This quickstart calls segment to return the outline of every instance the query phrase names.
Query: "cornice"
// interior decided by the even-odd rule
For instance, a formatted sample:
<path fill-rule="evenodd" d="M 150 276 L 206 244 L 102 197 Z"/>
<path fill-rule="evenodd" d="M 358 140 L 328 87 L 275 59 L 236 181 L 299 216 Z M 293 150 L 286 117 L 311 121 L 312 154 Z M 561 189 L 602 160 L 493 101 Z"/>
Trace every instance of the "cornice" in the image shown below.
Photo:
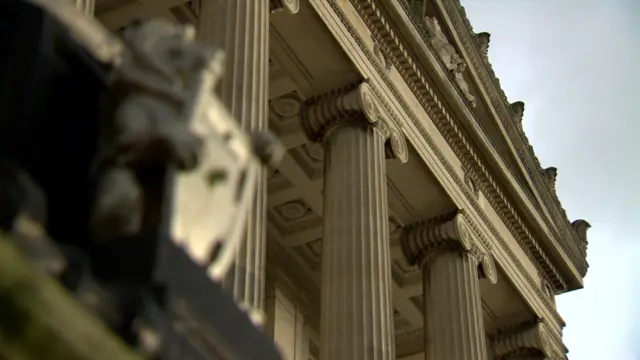
<path fill-rule="evenodd" d="M 471 191 L 464 180 L 458 173 L 450 161 L 440 149 L 440 145 L 436 142 L 399 91 L 390 77 L 384 63 L 379 61 L 372 61 L 371 64 L 381 79 L 392 93 L 394 99 L 401 108 L 418 131 L 427 145 L 433 150 L 438 160 L 446 170 L 473 209 L 474 213 L 482 219 L 486 228 L 490 231 L 492 237 L 496 240 L 523 277 L 531 290 L 535 293 L 538 298 L 561 327 L 566 324 L 556 311 L 554 305 L 544 293 L 541 288 L 539 279 L 535 279 L 526 269 L 506 240 L 485 213 L 478 202 L 477 193 Z M 441 129 L 444 122 L 455 125 L 442 107 L 441 103 L 433 97 L 433 91 L 426 83 L 424 76 L 415 71 L 415 66 L 401 47 L 385 46 L 382 50 L 407 83 L 424 109 Z M 392 33 L 387 32 L 388 26 L 385 22 L 381 21 L 377 12 L 370 1 L 349 0 L 379 44 L 393 44 L 396 38 Z M 325 0 L 339 19 L 346 30 L 358 45 L 364 56 L 370 59 L 376 59 L 375 55 L 342 8 L 339 0 Z M 460 137 L 460 132 L 446 128 L 440 132 L 456 153 L 460 154 L 461 146 L 468 146 L 467 142 Z M 389 104 L 383 94 L 377 94 L 383 106 L 398 123 L 402 123 L 407 118 L 399 119 Z M 539 261 L 532 254 L 529 246 L 523 245 L 521 237 L 511 228 L 511 232 L 535 265 Z M 461 162 L 469 171 L 477 172 L 481 165 L 468 161 L 468 156 L 458 155 Z M 492 192 L 487 189 L 487 184 L 484 180 L 482 190 L 488 200 L 496 196 L 488 197 Z M 498 207 L 492 203 L 498 212 L 506 213 L 507 207 Z M 547 276 L 540 267 L 536 267 L 542 276 Z M 474 175 L 473 181 L 479 185 L 479 177 Z M 507 226 L 510 222 L 506 216 L 502 218 Z M 406 76 L 416 76 L 415 80 Z"/>
<path fill-rule="evenodd" d="M 563 208 L 559 207 L 563 215 L 552 216 L 546 211 L 554 211 L 559 203 L 554 187 L 550 187 L 543 177 L 538 163 L 533 167 L 539 170 L 534 171 L 523 162 L 522 166 L 533 182 L 532 190 L 522 184 L 516 176 L 512 178 L 519 184 L 522 191 L 520 196 L 526 196 L 532 207 L 528 209 L 542 226 L 542 233 L 549 237 L 552 246 L 566 254 L 581 276 L 585 275 L 588 267 L 586 260 L 586 252 L 581 251 L 579 240 L 569 223 Z M 509 133 L 516 131 L 526 137 L 521 126 L 521 120 L 524 109 L 524 102 L 515 102 L 506 106 L 504 102 L 500 102 L 496 96 L 490 98 L 494 108 L 496 101 L 503 105 L 502 108 L 510 119 L 502 122 Z M 470 52 L 476 58 L 472 58 L 472 63 L 477 67 L 479 63 L 488 64 L 485 55 L 488 45 L 489 34 L 470 39 L 465 45 L 473 48 L 473 51 L 467 51 L 467 56 Z M 436 52 L 432 47 L 429 40 L 429 34 L 421 20 L 416 17 L 408 3 L 404 0 L 399 0 L 398 2 L 413 25 L 421 35 L 423 42 L 432 52 Z M 491 146 L 506 165 L 505 156 L 494 144 L 490 142 L 491 138 L 487 137 Z M 464 91 L 460 89 L 460 82 L 453 81 L 454 87 L 464 101 Z M 542 189 L 542 194 L 551 196 L 555 200 L 551 202 L 545 197 L 539 195 Z M 573 247 L 566 241 L 560 241 L 563 239 L 573 239 Z M 568 290 L 556 287 L 556 291 L 560 293 Z M 465 101 L 470 110 L 475 105 Z M 522 150 L 515 150 L 518 156 L 522 156 Z M 519 147 L 512 144 L 515 149 L 524 149 L 523 145 Z M 475 120 L 478 125 L 483 129 L 482 122 Z M 532 191 L 536 191 L 538 195 L 536 199 Z M 440 64 L 443 68 L 447 69 L 446 64 Z M 559 228 L 565 236 L 560 236 Z M 544 209 L 540 207 L 541 203 L 545 205 Z M 465 27 L 464 33 L 469 35 Z M 554 219 L 553 225 L 549 219 Z M 472 112 L 468 116 L 474 116 Z M 532 174 L 538 175 L 532 178 Z M 509 171 L 513 171 L 508 167 Z"/>
<path fill-rule="evenodd" d="M 578 249 L 580 243 L 576 233 L 572 231 L 567 214 L 556 194 L 555 187 L 548 186 L 541 174 L 542 167 L 521 125 L 522 116 L 513 105 L 521 102 L 510 104 L 486 55 L 488 45 L 478 41 L 478 35 L 487 33 L 476 34 L 473 29 L 464 9 L 459 0 L 439 0 L 450 17 L 465 49 L 478 76 L 482 85 L 488 93 L 491 104 L 498 115 L 498 119 L 506 131 L 527 174 L 531 180 L 544 206 L 551 214 L 543 218 L 558 240 L 571 238 Z M 565 241 L 557 241 L 568 254 L 579 270 L 582 276 L 586 275 L 587 266 L 586 259 L 586 254 L 578 253 Z M 553 227 L 549 219 L 554 223 Z"/>
<path fill-rule="evenodd" d="M 425 77 L 414 62 L 409 56 L 386 20 L 382 18 L 379 10 L 373 0 L 350 0 L 371 32 L 386 49 L 389 59 L 394 65 L 403 79 L 409 86 L 423 107 L 433 120 L 437 128 L 445 138 L 473 179 L 518 242 L 541 274 L 553 285 L 557 292 L 564 292 L 567 288 L 567 284 L 525 225 L 485 166 L 467 139 L 462 135 L 462 131 L 437 97 Z M 397 98 L 402 100 L 402 96 L 398 94 Z"/>

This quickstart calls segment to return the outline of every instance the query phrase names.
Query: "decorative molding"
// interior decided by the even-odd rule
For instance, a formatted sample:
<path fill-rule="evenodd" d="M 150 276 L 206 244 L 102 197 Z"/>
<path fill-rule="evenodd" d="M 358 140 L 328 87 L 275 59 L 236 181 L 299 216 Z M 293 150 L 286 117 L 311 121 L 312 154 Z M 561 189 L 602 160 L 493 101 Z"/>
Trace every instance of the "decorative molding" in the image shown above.
<path fill-rule="evenodd" d="M 476 101 L 474 96 L 470 93 L 468 84 L 464 78 L 463 73 L 465 72 L 467 64 L 457 52 L 454 46 L 450 44 L 441 28 L 437 19 L 431 17 L 425 16 L 423 20 L 427 31 L 427 39 L 440 58 L 444 65 L 451 73 L 455 82 L 459 87 L 466 99 L 472 107 L 476 107 Z"/>
<path fill-rule="evenodd" d="M 520 125 L 520 128 L 523 132 L 522 124 L 525 108 L 525 103 L 521 101 L 517 101 L 510 104 L 510 107 L 513 113 L 512 119 L 514 123 Z"/>
<path fill-rule="evenodd" d="M 514 129 L 514 124 L 510 121 L 519 114 L 508 102 L 507 98 L 489 61 L 478 61 L 483 57 L 481 45 L 470 40 L 477 37 L 463 7 L 458 0 L 441 0 L 444 7 L 451 16 L 454 26 L 462 41 L 461 41 L 471 59 L 472 66 L 476 69 L 482 84 L 489 94 L 491 102 L 508 134 L 527 173 L 539 194 L 544 206 L 552 215 L 548 217 L 542 216 L 549 230 L 554 234 L 560 245 L 567 253 L 578 269 L 581 275 L 585 277 L 588 267 L 585 256 L 578 254 L 567 246 L 566 240 L 571 239 L 577 244 L 577 234 L 571 230 L 566 212 L 554 191 L 545 188 L 538 170 L 541 169 L 540 163 L 524 131 L 513 131 L 521 129 L 520 124 Z"/>
<path fill-rule="evenodd" d="M 555 192 L 557 175 L 557 168 L 553 167 L 549 167 L 542 170 L 543 175 L 549 187 Z"/>
<path fill-rule="evenodd" d="M 384 54 L 383 50 L 380 45 L 374 37 L 372 40 L 374 44 L 373 50 L 376 57 L 388 72 L 392 71 L 393 65 L 388 59 L 386 54 Z"/>
<path fill-rule="evenodd" d="M 488 62 L 488 52 L 490 41 L 491 36 L 490 33 L 486 32 L 476 33 L 475 36 L 480 54 L 486 62 L 487 60 Z"/>
<path fill-rule="evenodd" d="M 587 232 L 591 226 L 586 220 L 579 219 L 571 223 L 572 228 L 577 235 L 579 242 L 580 240 L 581 249 L 586 257 L 586 253 L 588 246 Z"/>
<path fill-rule="evenodd" d="M 469 189 L 476 197 L 476 200 L 479 196 L 480 192 L 475 182 L 471 176 L 470 176 L 468 171 L 465 171 L 464 177 L 464 181 L 466 185 L 467 185 Z"/>
<path fill-rule="evenodd" d="M 302 101 L 301 98 L 294 93 L 289 93 L 275 99 L 269 100 L 269 106 L 272 111 L 278 116 L 283 119 L 289 119 L 294 118 L 299 115 Z"/>
<path fill-rule="evenodd" d="M 285 219 L 291 221 L 297 220 L 302 218 L 308 214 L 312 210 L 306 204 L 299 200 L 294 200 L 275 206 L 274 209 Z"/>
<path fill-rule="evenodd" d="M 542 301 L 560 326 L 565 326 L 564 322 L 555 309 L 553 305 L 540 289 L 539 282 L 529 274 L 510 246 L 481 208 L 476 198 L 472 192 L 465 188 L 464 181 L 459 175 L 451 163 L 442 152 L 439 147 L 410 106 L 396 87 L 384 68 L 377 62 L 372 64 L 393 95 L 394 99 L 400 105 L 410 121 L 417 127 L 426 143 L 434 152 L 439 162 L 444 166 L 451 177 L 464 194 L 476 213 L 481 217 L 493 236 L 507 254 L 513 263 L 523 275 L 528 285 Z M 388 27 L 385 23 L 381 23 L 376 11 L 371 11 L 371 7 L 363 8 L 358 1 L 350 0 L 357 11 L 377 39 L 395 39 L 394 35 L 380 33 Z M 338 17 L 347 31 L 351 35 L 365 55 L 370 58 L 375 56 L 348 17 L 337 0 L 327 0 L 329 5 Z M 412 81 L 407 84 L 415 89 L 414 94 L 418 100 L 436 123 L 442 121 L 452 121 L 444 114 L 438 116 L 435 108 L 439 102 L 425 98 L 427 94 L 432 95 L 433 91 Z M 407 57 L 403 50 L 393 46 L 393 42 L 390 41 L 390 54 L 395 55 L 390 59 L 396 69 L 416 67 Z M 525 245 L 519 235 L 511 226 L 510 230 L 529 257 L 538 266 L 538 262 Z M 496 207 L 494 201 L 492 205 L 500 215 L 502 209 L 502 219 L 508 227 L 512 222 L 505 220 L 504 207 Z M 394 116 L 389 104 L 382 100 L 383 106 Z M 446 131 L 442 134 L 451 141 L 450 131 Z M 482 188 L 488 199 L 491 192 Z M 417 76 L 424 84 L 424 76 Z M 541 271 L 542 276 L 548 276 L 545 272 Z M 382 94 L 378 94 L 379 98 L 383 99 Z M 397 123 L 401 123 L 400 119 L 396 119 Z M 399 60 L 404 57 L 404 61 Z M 452 147 L 455 151 L 457 147 Z M 368 14 L 372 15 L 372 19 Z"/>
<path fill-rule="evenodd" d="M 526 358 L 537 359 L 562 360 L 566 360 L 565 349 L 559 350 L 541 318 L 534 321 L 530 321 L 500 330 L 491 337 L 491 341 L 496 359 L 501 360 L 514 360 Z"/>
<path fill-rule="evenodd" d="M 430 220 L 406 226 L 402 231 L 400 241 L 403 254 L 410 265 L 417 265 L 421 267 L 432 256 L 442 251 L 458 251 L 470 253 L 478 262 L 482 271 L 480 275 L 485 276 L 491 283 L 495 284 L 497 280 L 497 271 L 491 254 L 484 248 L 484 244 L 478 243 L 473 234 L 464 215 L 457 211 L 452 214 L 446 215 L 435 220 Z"/>
<path fill-rule="evenodd" d="M 305 102 L 302 114 L 302 122 L 306 135 L 311 141 L 322 142 L 330 132 L 338 127 L 356 123 L 362 125 L 371 126 L 378 130 L 388 140 L 386 144 L 386 156 L 391 159 L 397 159 L 404 163 L 408 160 L 408 150 L 405 138 L 398 125 L 380 105 L 381 103 L 370 84 L 366 81 L 357 85 L 334 91 L 330 93 L 309 99 Z"/>
<path fill-rule="evenodd" d="M 298 13 L 300 8 L 300 0 L 269 0 L 270 10 L 271 13 L 277 13 L 286 10 L 288 13 L 293 15 Z"/>
<path fill-rule="evenodd" d="M 447 141 L 462 163 L 464 167 L 471 170 L 471 176 L 485 196 L 541 274 L 549 278 L 550 282 L 558 289 L 562 291 L 567 289 L 566 283 L 532 235 L 488 171 L 483 165 L 467 139 L 463 136 L 461 130 L 427 82 L 425 77 L 404 49 L 388 23 L 381 17 L 379 9 L 371 0 L 350 0 L 373 35 L 390 48 L 391 60 L 400 74 Z M 418 128 L 424 128 L 420 125 L 421 120 L 417 119 L 389 77 L 382 72 L 381 76 L 393 92 L 396 99 L 402 106 Z M 353 30 L 353 35 L 359 39 L 364 44 L 357 31 Z M 360 48 L 366 52 L 371 52 L 366 46 Z M 341 13 L 340 5 L 335 10 Z M 345 15 L 345 22 L 349 21 Z M 430 135 L 425 133 L 425 138 Z M 329 3 L 334 4 L 333 0 Z"/>

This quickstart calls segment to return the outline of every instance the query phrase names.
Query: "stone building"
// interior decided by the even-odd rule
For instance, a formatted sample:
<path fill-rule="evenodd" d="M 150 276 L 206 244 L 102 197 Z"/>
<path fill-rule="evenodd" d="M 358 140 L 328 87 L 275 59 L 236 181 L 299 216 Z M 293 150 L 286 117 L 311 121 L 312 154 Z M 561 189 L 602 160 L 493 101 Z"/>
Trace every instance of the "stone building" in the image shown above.
<path fill-rule="evenodd" d="M 553 302 L 556 295 L 581 288 L 588 268 L 586 259 L 588 222 L 581 220 L 570 222 L 555 193 L 556 168 L 542 168 L 522 128 L 524 102 L 508 100 L 490 63 L 489 33 L 475 32 L 458 0 L 101 0 L 76 0 L 79 5 L 115 32 L 140 15 L 158 16 L 179 22 L 196 24 L 201 39 L 224 48 L 227 53 L 227 75 L 218 91 L 236 118 L 248 129 L 272 128 L 289 150 L 279 168 L 266 172 L 252 212 L 246 242 L 224 284 L 239 302 L 264 315 L 264 326 L 280 346 L 287 360 L 405 360 L 567 359 L 567 351 L 562 338 L 564 323 Z"/>

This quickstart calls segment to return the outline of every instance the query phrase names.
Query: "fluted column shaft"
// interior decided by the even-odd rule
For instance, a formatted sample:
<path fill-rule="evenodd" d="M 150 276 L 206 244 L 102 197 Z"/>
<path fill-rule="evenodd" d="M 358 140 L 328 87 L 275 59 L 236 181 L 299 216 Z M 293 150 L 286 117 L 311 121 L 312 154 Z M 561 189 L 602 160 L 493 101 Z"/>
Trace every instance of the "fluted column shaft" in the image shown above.
<path fill-rule="evenodd" d="M 354 88 L 339 90 L 307 102 L 303 115 L 303 124 L 308 137 L 315 141 L 323 141 L 325 150 L 322 267 L 320 356 L 321 360 L 395 360 L 395 346 L 393 320 L 386 170 L 386 157 L 407 161 L 406 143 L 403 136 L 380 105 L 371 86 L 367 83 L 363 83 Z"/>
<path fill-rule="evenodd" d="M 229 108 L 231 113 L 241 124 L 243 128 L 251 132 L 266 130 L 268 126 L 268 99 L 269 19 L 270 8 L 269 0 L 205 0 L 200 3 L 198 32 L 202 40 L 225 50 L 226 58 L 225 75 L 221 81 L 217 90 L 224 104 Z M 248 307 L 261 315 L 264 307 L 266 228 L 266 202 L 267 196 L 266 169 L 259 175 L 259 185 L 249 214 L 246 240 L 239 248 L 235 264 L 231 267 L 223 284 L 234 296 L 239 303 Z"/>
<path fill-rule="evenodd" d="M 379 131 L 371 126 L 355 124 L 340 127 L 330 132 L 326 144 L 326 164 L 324 188 L 324 224 L 322 277 L 321 359 L 328 360 L 378 359 L 383 360 L 395 359 L 392 314 L 390 254 L 384 137 Z"/>
<path fill-rule="evenodd" d="M 423 265 L 423 275 L 425 294 L 424 306 L 427 359 L 432 360 L 439 359 L 462 360 L 487 360 L 486 341 L 482 316 L 482 308 L 477 268 L 479 263 L 469 252 L 452 250 L 441 252 L 430 257 Z"/>
<path fill-rule="evenodd" d="M 423 271 L 425 331 L 425 355 L 427 360 L 487 360 L 486 340 L 482 314 L 482 307 L 478 268 L 482 265 L 482 274 L 493 283 L 497 280 L 495 265 L 490 254 L 474 240 L 461 212 L 456 213 L 431 223 L 418 224 L 404 229 L 401 240 L 405 256 L 411 264 L 420 265 Z"/>

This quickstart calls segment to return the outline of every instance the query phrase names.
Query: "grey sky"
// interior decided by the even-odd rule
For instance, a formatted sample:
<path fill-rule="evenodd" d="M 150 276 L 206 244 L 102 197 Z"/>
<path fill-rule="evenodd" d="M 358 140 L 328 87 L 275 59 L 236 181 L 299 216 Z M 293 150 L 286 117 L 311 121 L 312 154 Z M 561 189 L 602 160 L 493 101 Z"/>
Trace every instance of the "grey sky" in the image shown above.
<path fill-rule="evenodd" d="M 526 104 L 524 123 L 525 129 L 543 166 L 558 167 L 557 191 L 570 219 L 583 218 L 590 222 L 588 259 L 590 266 L 584 289 L 558 297 L 559 311 L 566 321 L 565 342 L 570 349 L 569 358 L 573 360 L 640 360 L 640 235 L 637 229 L 640 222 L 640 162 L 637 158 L 640 154 L 640 6 L 639 0 L 462 0 L 476 32 L 486 31 L 492 34 L 489 52 L 490 60 L 510 101 L 523 100 Z"/>

